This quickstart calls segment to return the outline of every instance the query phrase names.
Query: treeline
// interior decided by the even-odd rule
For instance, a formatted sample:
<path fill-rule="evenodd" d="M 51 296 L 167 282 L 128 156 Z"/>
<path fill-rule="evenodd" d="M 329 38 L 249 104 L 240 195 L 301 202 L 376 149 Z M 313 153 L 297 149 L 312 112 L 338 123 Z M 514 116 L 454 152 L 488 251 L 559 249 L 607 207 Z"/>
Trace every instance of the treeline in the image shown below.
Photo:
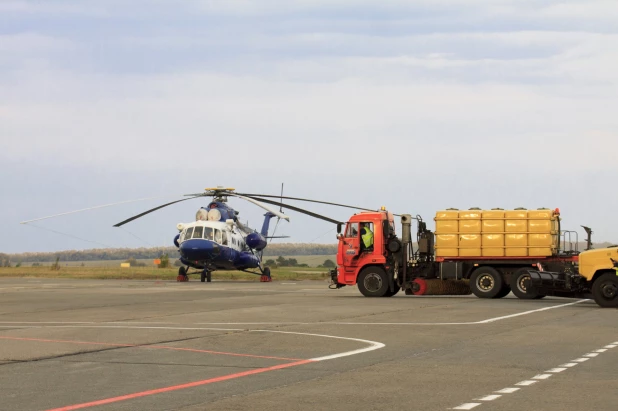
<path fill-rule="evenodd" d="M 34 263 L 55 262 L 58 257 L 58 262 L 116 260 L 143 259 L 155 259 L 166 253 L 172 259 L 178 257 L 177 247 L 132 248 L 116 248 L 79 250 L 71 250 L 55 252 L 33 252 L 14 254 L 0 253 L 0 266 L 13 265 L 20 262 L 29 262 Z M 318 255 L 335 255 L 337 251 L 337 244 L 284 243 L 268 244 L 264 252 L 264 257 L 293 256 Z M 593 248 L 602 248 L 611 245 L 610 242 L 594 243 Z M 585 243 L 579 243 L 579 250 L 584 251 Z"/>
<path fill-rule="evenodd" d="M 175 259 L 178 254 L 177 247 L 171 247 L 135 248 L 115 248 L 80 250 L 71 250 L 55 252 L 31 252 L 15 254 L 4 254 L 0 253 L 0 263 L 9 261 L 15 263 L 23 261 L 28 262 L 55 262 L 58 257 L 60 262 L 81 261 L 117 260 L 140 259 L 152 259 L 159 258 L 162 254 L 166 254 Z M 269 244 L 264 253 L 265 256 L 335 255 L 337 251 L 337 244 L 331 244 L 280 243 L 282 244 Z"/>

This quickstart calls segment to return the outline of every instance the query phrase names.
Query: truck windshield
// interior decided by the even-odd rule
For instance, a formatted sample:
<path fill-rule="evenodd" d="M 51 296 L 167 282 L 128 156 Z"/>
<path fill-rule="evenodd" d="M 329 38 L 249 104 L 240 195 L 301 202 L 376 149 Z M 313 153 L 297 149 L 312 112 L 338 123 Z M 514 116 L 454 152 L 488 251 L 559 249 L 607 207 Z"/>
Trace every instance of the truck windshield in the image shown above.
<path fill-rule="evenodd" d="M 346 237 L 349 238 L 354 238 L 358 236 L 359 224 L 360 223 L 348 223 L 348 225 L 346 229 Z"/>

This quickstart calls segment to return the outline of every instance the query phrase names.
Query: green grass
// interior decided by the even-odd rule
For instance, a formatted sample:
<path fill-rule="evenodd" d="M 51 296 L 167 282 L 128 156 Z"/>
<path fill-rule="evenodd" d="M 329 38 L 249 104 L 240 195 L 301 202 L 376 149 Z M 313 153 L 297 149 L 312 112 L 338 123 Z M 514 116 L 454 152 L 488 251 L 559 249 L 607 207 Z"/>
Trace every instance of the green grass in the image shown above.
<path fill-rule="evenodd" d="M 83 267 L 96 267 L 108 267 L 113 268 L 120 267 L 120 264 L 127 260 L 95 260 L 93 261 L 77 261 L 59 262 L 61 267 Z M 307 264 L 311 267 L 316 267 L 324 263 L 325 260 L 329 259 L 334 262 L 336 262 L 336 255 L 302 255 L 300 256 L 283 256 L 287 259 L 292 258 L 296 258 L 299 264 Z M 154 268 L 154 264 L 153 259 L 137 259 L 137 261 L 146 264 L 146 267 Z M 21 262 L 22 267 L 31 267 L 34 262 Z M 264 262 L 270 259 L 276 260 L 278 256 L 266 256 L 263 258 Z M 42 262 L 40 266 L 45 266 L 49 268 L 53 262 Z M 177 259 L 170 256 L 170 263 L 172 266 Z"/>
<path fill-rule="evenodd" d="M 175 280 L 178 273 L 178 267 L 161 269 L 154 267 L 142 267 L 120 268 L 119 265 L 114 267 L 95 267 L 65 266 L 61 265 L 59 270 L 52 270 L 50 266 L 33 267 L 29 266 L 13 267 L 6 267 L 0 268 L 0 278 L 17 277 L 56 278 L 81 279 L 122 279 L 145 280 Z M 326 281 L 330 277 L 327 269 L 311 267 L 285 267 L 272 270 L 271 275 L 274 281 L 305 280 L 321 280 Z M 259 281 L 260 276 L 238 271 L 215 271 L 212 279 Z M 199 274 L 190 275 L 190 279 L 199 281 Z"/>

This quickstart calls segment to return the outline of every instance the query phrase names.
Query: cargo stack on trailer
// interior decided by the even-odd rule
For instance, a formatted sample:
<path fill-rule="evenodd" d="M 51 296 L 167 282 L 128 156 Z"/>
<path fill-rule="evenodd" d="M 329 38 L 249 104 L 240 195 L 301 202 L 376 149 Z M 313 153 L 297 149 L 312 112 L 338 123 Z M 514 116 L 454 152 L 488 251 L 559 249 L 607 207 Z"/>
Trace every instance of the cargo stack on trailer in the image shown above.
<path fill-rule="evenodd" d="M 542 298 L 543 294 L 533 293 L 526 289 L 526 282 L 530 277 L 528 271 L 534 268 L 543 267 L 553 271 L 574 270 L 577 257 L 571 250 L 567 252 L 560 250 L 560 213 L 558 209 L 553 210 L 547 209 L 528 210 L 523 208 L 511 210 L 496 209 L 486 210 L 474 208 L 467 210 L 450 209 L 436 212 L 435 249 L 435 260 L 440 271 L 439 278 L 469 279 L 471 292 L 482 298 L 502 298 L 512 291 L 517 297 L 525 299 Z M 424 254 L 421 258 L 428 259 Z"/>
<path fill-rule="evenodd" d="M 522 299 L 537 299 L 549 295 L 569 297 L 583 296 L 595 290 L 593 283 L 602 276 L 605 286 L 597 294 L 604 297 L 606 301 L 594 300 L 603 306 L 618 306 L 618 282 L 618 276 L 609 277 L 607 273 L 616 274 L 613 268 L 614 260 L 618 261 L 618 248 L 610 248 L 586 275 L 580 274 L 580 265 L 587 266 L 598 250 L 580 252 L 575 248 L 565 247 L 561 238 L 560 213 L 558 209 L 542 209 L 530 210 L 522 208 L 511 210 L 496 209 L 486 210 L 475 208 L 467 210 L 450 209 L 438 211 L 435 216 L 436 232 L 431 232 L 420 216 L 401 215 L 401 237 L 397 237 L 393 214 L 384 209 L 376 212 L 363 212 L 353 215 L 347 223 L 344 232 L 338 235 L 339 243 L 336 269 L 331 272 L 333 289 L 356 284 L 363 295 L 371 297 L 390 297 L 402 290 L 409 295 L 441 294 L 445 295 L 474 293 L 479 298 L 501 298 L 511 293 Z M 362 235 L 367 227 L 373 234 L 373 244 L 368 248 Z M 417 246 L 413 247 L 411 229 L 412 219 L 417 220 Z"/>

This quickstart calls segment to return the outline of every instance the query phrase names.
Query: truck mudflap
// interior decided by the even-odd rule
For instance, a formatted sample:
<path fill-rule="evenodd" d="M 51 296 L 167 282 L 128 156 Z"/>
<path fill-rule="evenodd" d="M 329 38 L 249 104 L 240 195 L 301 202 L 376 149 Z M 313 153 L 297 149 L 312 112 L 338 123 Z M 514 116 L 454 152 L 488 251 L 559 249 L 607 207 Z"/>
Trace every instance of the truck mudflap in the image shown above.
<path fill-rule="evenodd" d="M 552 272 L 529 270 L 530 277 L 529 284 L 525 285 L 532 291 L 541 295 L 550 295 L 564 297 L 586 297 L 586 290 L 583 282 L 583 278 L 577 274 Z"/>

